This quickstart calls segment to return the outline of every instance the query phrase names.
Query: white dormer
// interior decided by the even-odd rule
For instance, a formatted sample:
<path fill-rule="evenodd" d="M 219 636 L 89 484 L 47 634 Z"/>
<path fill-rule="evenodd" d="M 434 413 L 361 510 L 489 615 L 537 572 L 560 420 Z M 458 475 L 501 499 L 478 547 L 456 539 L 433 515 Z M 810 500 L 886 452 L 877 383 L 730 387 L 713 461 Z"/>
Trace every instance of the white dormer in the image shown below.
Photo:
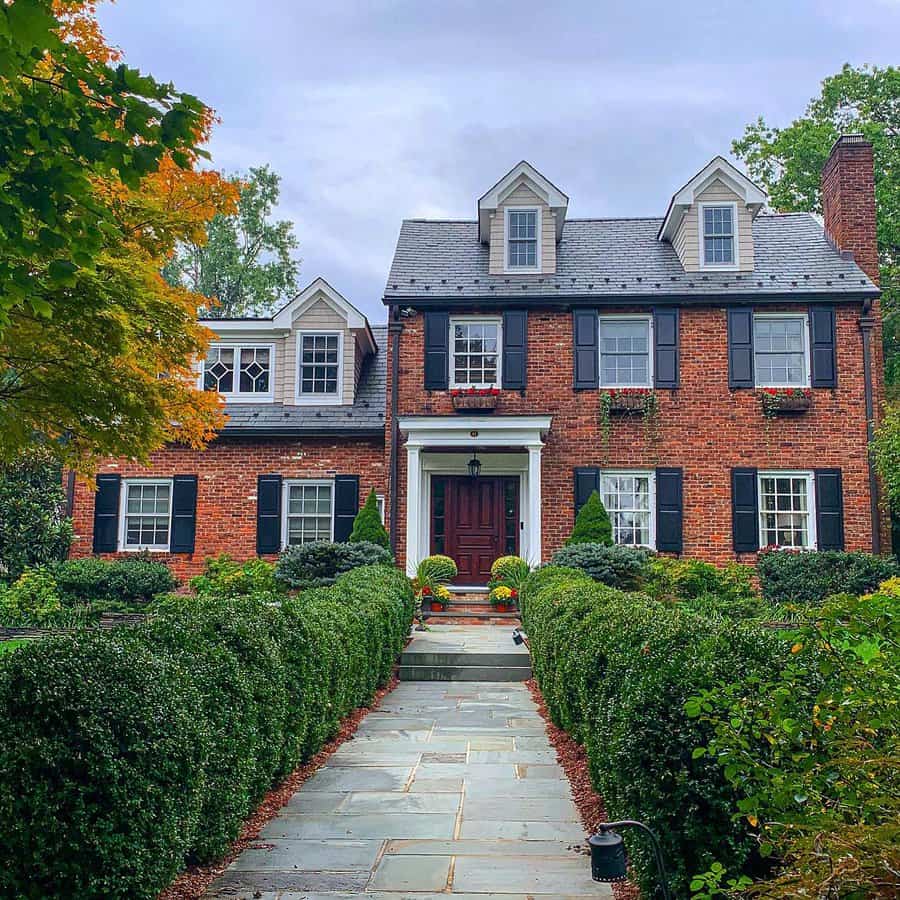
<path fill-rule="evenodd" d="M 733 165 L 718 155 L 673 196 L 658 235 L 659 240 L 671 242 L 686 271 L 752 271 L 754 264 L 752 233 L 752 222 L 767 201 L 766 194 Z"/>
<path fill-rule="evenodd" d="M 478 200 L 479 239 L 490 246 L 490 274 L 553 274 L 556 270 L 556 244 L 561 236 L 569 198 L 528 163 L 523 161 L 512 169 Z"/>

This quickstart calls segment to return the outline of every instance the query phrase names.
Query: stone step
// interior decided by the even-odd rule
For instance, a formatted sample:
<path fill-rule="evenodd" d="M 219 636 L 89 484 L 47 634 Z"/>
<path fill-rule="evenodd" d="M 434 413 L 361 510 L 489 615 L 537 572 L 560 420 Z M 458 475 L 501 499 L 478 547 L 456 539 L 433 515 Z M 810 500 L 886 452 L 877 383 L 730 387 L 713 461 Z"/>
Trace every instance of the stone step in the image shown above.
<path fill-rule="evenodd" d="M 448 609 L 436 612 L 426 611 L 423 614 L 425 618 L 439 621 L 454 618 L 497 619 L 503 621 L 514 621 L 519 619 L 519 612 L 498 612 L 492 608 L 481 610 L 471 610 L 464 608 L 455 608 L 451 605 Z"/>
<path fill-rule="evenodd" d="M 400 664 L 398 672 L 400 681 L 422 681 L 487 682 L 520 682 L 528 680 L 531 676 L 531 666 L 518 667 L 484 666 L 475 665 L 441 666 L 407 665 Z"/>
<path fill-rule="evenodd" d="M 510 652 L 490 652 L 484 653 L 460 651 L 404 651 L 400 658 L 400 665 L 437 666 L 470 666 L 514 668 L 528 667 L 531 663 L 528 654 L 512 650 L 513 643 L 510 638 Z"/>

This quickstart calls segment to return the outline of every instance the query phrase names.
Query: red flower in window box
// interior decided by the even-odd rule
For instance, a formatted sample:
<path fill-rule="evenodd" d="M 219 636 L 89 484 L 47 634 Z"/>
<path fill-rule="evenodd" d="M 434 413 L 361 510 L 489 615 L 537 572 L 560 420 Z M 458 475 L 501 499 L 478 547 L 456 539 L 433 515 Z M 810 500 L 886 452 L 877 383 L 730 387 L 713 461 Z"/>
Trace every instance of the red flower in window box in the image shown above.
<path fill-rule="evenodd" d="M 763 414 L 767 418 L 774 418 L 779 415 L 784 414 L 802 413 L 810 409 L 812 402 L 812 391 L 807 388 L 774 388 L 770 387 L 762 389 L 759 393 Z"/>

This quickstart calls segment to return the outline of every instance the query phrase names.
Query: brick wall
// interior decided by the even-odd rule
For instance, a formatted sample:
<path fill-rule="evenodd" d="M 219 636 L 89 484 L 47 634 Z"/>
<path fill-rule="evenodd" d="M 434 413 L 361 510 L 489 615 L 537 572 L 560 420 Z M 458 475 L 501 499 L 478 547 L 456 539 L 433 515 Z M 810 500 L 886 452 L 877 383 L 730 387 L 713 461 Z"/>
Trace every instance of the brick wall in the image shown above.
<path fill-rule="evenodd" d="M 571 312 L 531 310 L 528 325 L 528 386 L 525 392 L 503 391 L 497 414 L 552 414 L 553 421 L 542 456 L 543 550 L 545 560 L 561 546 L 573 526 L 573 468 L 580 465 L 613 468 L 652 468 L 659 465 L 684 467 L 684 554 L 722 563 L 732 560 L 753 561 L 732 551 L 730 468 L 736 466 L 795 469 L 842 468 L 847 549 L 871 550 L 864 389 L 858 303 L 837 306 L 838 389 L 814 389 L 813 408 L 800 416 L 765 420 L 755 390 L 728 390 L 726 312 L 721 308 L 682 308 L 680 389 L 659 391 L 658 440 L 650 441 L 641 420 L 613 420 L 608 449 L 603 448 L 598 392 L 573 390 L 573 345 Z M 400 358 L 399 415 L 454 415 L 449 392 L 423 390 L 423 315 L 404 320 Z M 401 446 L 398 549 L 401 560 L 405 550 L 406 454 Z M 805 305 L 778 307 L 806 312 Z M 603 312 L 633 312 L 628 307 Z"/>
<path fill-rule="evenodd" d="M 360 503 L 373 488 L 380 494 L 386 494 L 386 472 L 383 446 L 381 440 L 316 439 L 239 441 L 231 440 L 214 442 L 205 452 L 182 447 L 171 447 L 153 453 L 147 467 L 127 460 L 115 460 L 102 464 L 97 474 L 116 473 L 126 477 L 170 476 L 178 474 L 198 474 L 198 486 L 195 554 L 153 554 L 169 565 L 178 577 L 188 577 L 200 573 L 205 557 L 225 552 L 240 560 L 254 557 L 256 548 L 257 478 L 258 474 L 280 474 L 286 478 L 329 478 L 339 474 L 360 475 Z M 75 536 L 70 556 L 77 557 L 91 555 L 94 506 L 94 492 L 80 481 L 75 490 L 73 517 Z"/>

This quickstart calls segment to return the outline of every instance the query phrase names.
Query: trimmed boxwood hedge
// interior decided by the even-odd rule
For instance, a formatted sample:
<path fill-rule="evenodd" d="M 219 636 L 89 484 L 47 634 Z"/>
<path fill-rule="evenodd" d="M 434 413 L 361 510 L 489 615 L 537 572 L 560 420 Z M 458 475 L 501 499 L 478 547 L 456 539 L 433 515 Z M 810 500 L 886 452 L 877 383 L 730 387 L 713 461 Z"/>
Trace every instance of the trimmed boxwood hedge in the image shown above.
<path fill-rule="evenodd" d="M 529 636 L 533 668 L 552 720 L 586 746 L 592 782 L 604 800 L 609 819 L 635 818 L 652 827 L 662 843 L 675 896 L 688 896 L 690 876 L 706 871 L 715 860 L 737 870 L 750 861 L 755 843 L 747 822 L 731 820 L 737 797 L 714 759 L 693 758 L 693 749 L 708 744 L 709 726 L 685 715 L 685 700 L 720 681 L 732 682 L 749 671 L 772 671 L 781 660 L 781 645 L 764 629 L 706 618 L 681 608 L 659 604 L 640 594 L 626 593 L 595 582 L 578 570 L 550 566 L 530 576 L 519 595 L 524 627 Z M 626 837 L 635 873 L 645 896 L 653 896 L 655 869 L 645 841 L 628 833 Z"/>
<path fill-rule="evenodd" d="M 0 814 L 5 838 L 0 844 L 0 895 L 33 898 L 154 898 L 188 860 L 211 860 L 222 854 L 266 789 L 319 749 L 336 731 L 342 719 L 387 681 L 412 622 L 413 598 L 409 581 L 395 568 L 367 567 L 344 574 L 331 588 L 311 590 L 273 605 L 269 598 L 174 598 L 144 625 L 107 632 L 90 632 L 43 640 L 0 658 Z"/>

